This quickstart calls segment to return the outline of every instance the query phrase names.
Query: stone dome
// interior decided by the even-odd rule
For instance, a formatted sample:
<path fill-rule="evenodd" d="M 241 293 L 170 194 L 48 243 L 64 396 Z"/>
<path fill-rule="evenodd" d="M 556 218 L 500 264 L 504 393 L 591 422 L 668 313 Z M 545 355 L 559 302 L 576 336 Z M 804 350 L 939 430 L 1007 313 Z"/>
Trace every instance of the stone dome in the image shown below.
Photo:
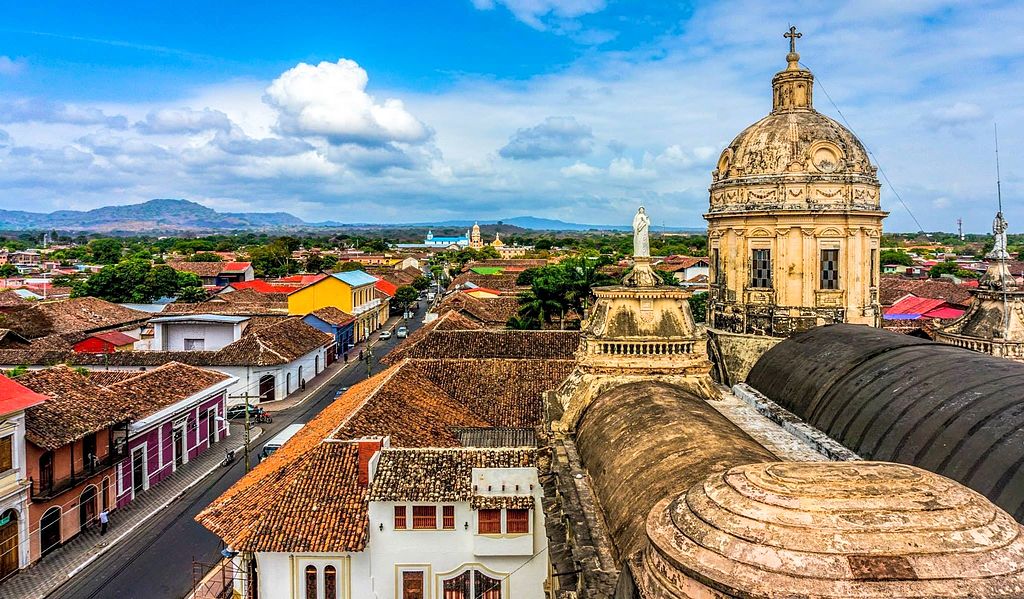
<path fill-rule="evenodd" d="M 716 184 L 721 184 L 733 179 L 771 175 L 817 174 L 832 175 L 853 175 L 862 177 L 869 182 L 875 182 L 875 170 L 863 145 L 850 131 L 834 120 L 812 109 L 776 111 L 750 126 L 738 135 L 722 153 L 713 177 Z"/>
<path fill-rule="evenodd" d="M 911 466 L 881 462 L 798 462 L 742 465 L 711 476 L 676 499 L 665 499 L 654 507 L 647 521 L 649 545 L 639 565 L 638 583 L 653 597 L 792 597 L 810 598 L 1021 597 L 1024 592 L 1024 534 L 1015 520 L 984 497 L 951 480 Z"/>

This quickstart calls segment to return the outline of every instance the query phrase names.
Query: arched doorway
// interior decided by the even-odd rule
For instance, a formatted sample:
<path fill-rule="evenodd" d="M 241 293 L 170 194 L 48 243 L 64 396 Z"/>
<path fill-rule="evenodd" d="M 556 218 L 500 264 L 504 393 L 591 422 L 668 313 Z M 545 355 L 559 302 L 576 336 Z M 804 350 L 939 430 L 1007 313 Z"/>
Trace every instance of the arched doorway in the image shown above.
<path fill-rule="evenodd" d="M 274 375 L 263 375 L 259 381 L 259 391 L 260 401 L 275 401 L 275 389 L 276 383 Z"/>
<path fill-rule="evenodd" d="M 97 514 L 96 505 L 97 488 L 93 485 L 89 485 L 83 492 L 80 497 L 79 504 L 80 526 L 80 530 L 84 531 L 91 522 L 95 519 Z"/>
<path fill-rule="evenodd" d="M 320 364 L 319 355 L 317 355 L 316 357 L 315 355 L 314 366 L 314 373 L 315 375 L 319 374 L 320 370 Z"/>
<path fill-rule="evenodd" d="M 18 513 L 13 509 L 9 509 L 0 514 L 0 581 L 18 571 L 19 567 L 19 530 Z"/>
<path fill-rule="evenodd" d="M 299 387 L 303 386 L 304 382 L 303 375 L 303 367 L 301 364 L 298 368 L 298 372 L 297 376 L 298 380 Z"/>
<path fill-rule="evenodd" d="M 40 521 L 40 545 L 41 555 L 45 555 L 60 546 L 62 540 L 61 536 L 61 517 L 62 515 L 60 507 L 52 507 L 45 512 Z"/>
<path fill-rule="evenodd" d="M 285 396 L 289 395 L 291 392 L 291 374 L 290 372 L 286 374 L 286 387 L 285 392 L 286 390 Z"/>

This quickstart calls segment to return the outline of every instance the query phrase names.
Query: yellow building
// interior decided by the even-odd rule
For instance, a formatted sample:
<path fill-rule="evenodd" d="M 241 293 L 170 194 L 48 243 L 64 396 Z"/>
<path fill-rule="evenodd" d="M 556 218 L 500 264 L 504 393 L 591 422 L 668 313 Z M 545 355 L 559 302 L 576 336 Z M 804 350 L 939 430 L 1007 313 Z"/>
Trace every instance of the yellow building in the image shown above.
<path fill-rule="evenodd" d="M 289 314 L 303 316 L 325 307 L 334 307 L 356 317 L 354 332 L 354 340 L 358 342 L 363 340 L 371 333 L 384 324 L 388 316 L 388 303 L 376 291 L 377 278 L 359 270 L 331 274 L 288 295 Z"/>
<path fill-rule="evenodd" d="M 469 247 L 473 249 L 480 249 L 484 246 L 481 235 L 481 230 L 479 224 L 475 223 L 471 229 L 469 243 Z"/>
<path fill-rule="evenodd" d="M 878 302 L 879 267 L 878 256 L 883 218 L 888 214 L 880 209 L 878 180 L 865 148 L 849 130 L 813 109 L 813 74 L 800 66 L 794 42 L 801 35 L 791 28 L 787 68 L 773 77 L 773 112 L 739 134 L 720 156 L 710 187 L 710 208 L 706 215 L 711 263 L 708 322 L 713 341 L 712 349 L 733 360 L 729 381 L 742 380 L 749 364 L 778 339 L 821 324 L 845 322 L 880 326 L 881 311 Z M 752 342 L 736 338 L 748 336 L 762 337 Z"/>

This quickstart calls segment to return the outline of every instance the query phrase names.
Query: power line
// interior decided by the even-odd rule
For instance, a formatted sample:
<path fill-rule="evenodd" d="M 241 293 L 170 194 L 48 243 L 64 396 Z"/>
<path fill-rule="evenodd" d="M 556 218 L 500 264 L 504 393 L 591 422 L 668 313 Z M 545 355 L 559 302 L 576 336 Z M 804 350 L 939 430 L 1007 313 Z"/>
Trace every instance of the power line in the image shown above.
<path fill-rule="evenodd" d="M 864 145 L 865 149 L 875 162 L 879 173 L 897 199 L 913 220 L 917 226 L 920 232 L 924 233 L 924 229 L 920 222 L 911 210 L 907 203 L 903 200 L 898 191 L 889 179 L 875 153 L 866 145 Z M 854 129 L 839 107 L 834 101 L 823 84 L 820 77 L 815 75 L 819 87 L 841 118 L 846 127 L 859 139 Z M 801 62 L 806 68 L 811 69 L 807 65 Z"/>

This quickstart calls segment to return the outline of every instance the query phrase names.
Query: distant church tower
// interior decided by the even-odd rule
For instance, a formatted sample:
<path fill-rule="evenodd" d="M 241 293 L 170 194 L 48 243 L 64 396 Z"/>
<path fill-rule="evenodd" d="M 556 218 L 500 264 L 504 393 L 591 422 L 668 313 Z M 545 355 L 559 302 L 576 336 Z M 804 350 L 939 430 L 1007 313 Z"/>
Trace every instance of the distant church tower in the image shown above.
<path fill-rule="evenodd" d="M 794 42 L 801 36 L 792 26 L 785 36 L 791 40 L 786 69 L 773 76 L 773 112 L 741 132 L 721 154 L 710 187 L 710 210 L 706 213 L 711 267 L 708 324 L 718 377 L 729 383 L 742 381 L 755 360 L 781 338 L 823 324 L 843 322 L 880 326 L 881 312 L 878 301 L 879 267 L 878 255 L 883 219 L 888 214 L 879 208 L 880 185 L 865 148 L 849 130 L 813 109 L 813 74 L 800 66 Z"/>
<path fill-rule="evenodd" d="M 478 223 L 475 223 L 471 229 L 470 240 L 470 247 L 474 249 L 481 249 L 483 246 L 480 227 Z"/>

